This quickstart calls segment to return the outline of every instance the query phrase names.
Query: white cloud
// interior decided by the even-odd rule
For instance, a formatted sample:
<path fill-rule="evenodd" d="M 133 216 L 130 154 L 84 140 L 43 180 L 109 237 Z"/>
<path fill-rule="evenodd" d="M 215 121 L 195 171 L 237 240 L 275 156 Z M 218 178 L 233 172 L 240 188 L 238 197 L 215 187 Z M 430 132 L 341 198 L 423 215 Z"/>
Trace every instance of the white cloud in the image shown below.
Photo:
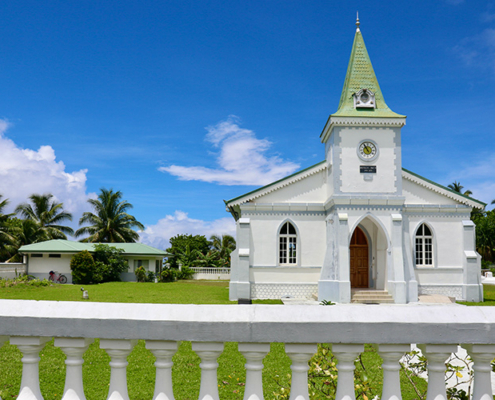
<path fill-rule="evenodd" d="M 207 221 L 189 218 L 187 213 L 180 211 L 175 211 L 174 215 L 168 215 L 164 218 L 160 219 L 155 225 L 148 225 L 144 231 L 140 231 L 141 242 L 159 249 L 165 249 L 170 247 L 169 239 L 178 234 L 205 235 L 208 239 L 212 234 L 219 235 L 228 234 L 235 237 L 235 220 L 231 217 L 222 218 L 212 221 Z"/>
<path fill-rule="evenodd" d="M 475 65 L 490 68 L 495 75 L 495 29 L 491 28 L 487 28 L 479 34 L 469 37 L 463 39 L 454 49 L 458 56 L 468 65 Z"/>
<path fill-rule="evenodd" d="M 87 169 L 69 173 L 65 171 L 65 164 L 61 161 L 56 161 L 54 149 L 47 145 L 41 146 L 38 150 L 24 149 L 18 146 L 10 139 L 5 137 L 4 133 L 10 125 L 8 121 L 0 119 L 0 192 L 4 199 L 9 199 L 10 203 L 6 211 L 11 212 L 17 205 L 28 201 L 28 197 L 34 193 L 39 194 L 52 193 L 57 202 L 63 202 L 65 210 L 74 214 L 74 220 L 71 226 L 77 226 L 78 219 L 83 210 L 87 209 L 86 177 Z"/>
<path fill-rule="evenodd" d="M 237 117 L 231 116 L 225 121 L 220 122 L 216 125 L 207 127 L 206 140 L 220 150 L 217 154 L 217 161 L 219 168 L 215 169 L 199 166 L 190 167 L 174 165 L 158 168 L 163 172 L 167 172 L 183 180 L 196 180 L 227 185 L 264 185 L 282 178 L 294 172 L 299 168 L 298 164 L 284 160 L 275 155 L 267 156 L 266 153 L 273 143 L 265 139 L 257 139 L 255 133 L 251 130 L 240 128 Z"/>

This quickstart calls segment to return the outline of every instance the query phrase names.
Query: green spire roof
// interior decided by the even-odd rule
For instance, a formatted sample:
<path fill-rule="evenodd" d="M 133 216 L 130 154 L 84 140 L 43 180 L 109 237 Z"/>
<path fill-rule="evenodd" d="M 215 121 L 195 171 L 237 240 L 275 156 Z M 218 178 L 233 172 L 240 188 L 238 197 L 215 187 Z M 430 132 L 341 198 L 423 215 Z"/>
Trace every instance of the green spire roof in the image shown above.
<path fill-rule="evenodd" d="M 389 108 L 385 102 L 371 63 L 362 35 L 359 28 L 359 22 L 357 22 L 358 27 L 356 31 L 350 59 L 338 109 L 332 116 L 357 117 L 365 117 L 398 118 L 405 117 L 394 112 Z M 359 92 L 360 89 L 367 89 L 374 93 L 375 96 L 376 108 L 355 108 L 353 94 Z"/>

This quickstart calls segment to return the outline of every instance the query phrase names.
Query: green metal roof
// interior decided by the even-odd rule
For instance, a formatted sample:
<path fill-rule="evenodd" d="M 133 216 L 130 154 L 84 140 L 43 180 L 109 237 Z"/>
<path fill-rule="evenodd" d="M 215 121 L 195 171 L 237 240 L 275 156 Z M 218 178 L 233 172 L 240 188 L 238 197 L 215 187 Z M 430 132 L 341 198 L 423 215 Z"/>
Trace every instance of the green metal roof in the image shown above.
<path fill-rule="evenodd" d="M 166 252 L 141 243 L 87 243 L 64 240 L 51 240 L 32 244 L 23 246 L 19 249 L 20 253 L 42 253 L 46 252 L 55 253 L 76 253 L 86 250 L 90 252 L 94 252 L 94 245 L 99 244 L 106 244 L 112 247 L 124 250 L 125 255 L 161 256 L 166 256 L 171 255 Z"/>
<path fill-rule="evenodd" d="M 389 108 L 385 102 L 370 60 L 360 29 L 358 28 L 356 31 L 350 59 L 337 113 L 335 113 L 330 116 L 355 117 L 369 117 L 392 118 L 405 118 L 405 116 L 395 113 Z M 361 89 L 367 89 L 372 91 L 375 95 L 376 109 L 369 108 L 355 109 L 353 95 Z"/>

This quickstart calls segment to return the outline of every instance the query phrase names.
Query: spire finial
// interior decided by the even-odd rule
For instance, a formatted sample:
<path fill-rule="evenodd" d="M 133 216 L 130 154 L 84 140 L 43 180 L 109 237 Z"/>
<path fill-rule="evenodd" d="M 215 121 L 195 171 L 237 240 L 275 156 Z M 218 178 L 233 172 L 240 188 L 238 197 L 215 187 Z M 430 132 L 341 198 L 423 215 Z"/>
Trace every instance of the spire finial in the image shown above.
<path fill-rule="evenodd" d="M 361 31 L 360 30 L 359 25 L 360 27 L 359 15 L 357 10 L 356 28 L 357 26 L 356 31 L 357 32 Z"/>

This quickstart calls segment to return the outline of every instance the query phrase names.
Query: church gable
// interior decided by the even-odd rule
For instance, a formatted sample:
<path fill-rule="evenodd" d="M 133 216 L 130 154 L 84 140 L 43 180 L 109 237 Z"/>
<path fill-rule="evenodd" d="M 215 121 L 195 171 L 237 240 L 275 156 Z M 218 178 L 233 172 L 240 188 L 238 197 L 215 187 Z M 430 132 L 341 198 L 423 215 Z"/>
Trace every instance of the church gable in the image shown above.
<path fill-rule="evenodd" d="M 402 173 L 402 190 L 406 200 L 406 204 L 440 205 L 465 205 L 474 208 L 483 208 L 485 204 L 477 200 L 455 192 L 443 186 L 418 175 L 403 168 Z"/>
<path fill-rule="evenodd" d="M 326 163 L 324 161 L 273 183 L 225 202 L 228 207 L 239 205 L 245 203 L 265 203 L 302 202 L 306 203 L 323 202 L 326 198 Z"/>

